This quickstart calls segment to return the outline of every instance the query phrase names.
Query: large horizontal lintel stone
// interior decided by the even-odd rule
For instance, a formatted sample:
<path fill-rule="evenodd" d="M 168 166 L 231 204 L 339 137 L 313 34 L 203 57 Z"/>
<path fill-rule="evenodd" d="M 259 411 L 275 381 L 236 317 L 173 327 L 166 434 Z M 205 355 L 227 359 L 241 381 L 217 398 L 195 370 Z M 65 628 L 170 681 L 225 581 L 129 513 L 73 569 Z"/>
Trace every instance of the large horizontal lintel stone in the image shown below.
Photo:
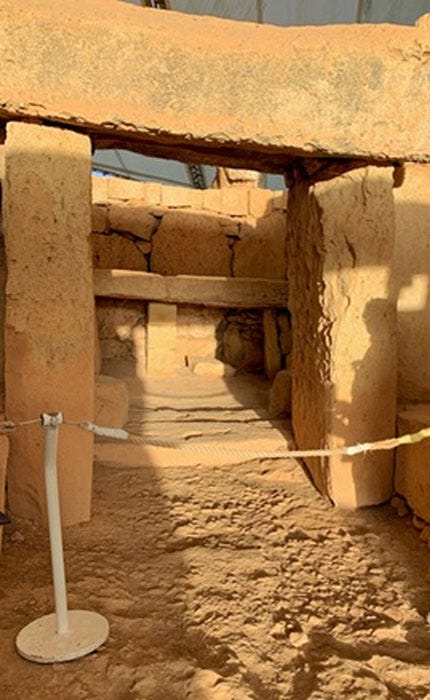
<path fill-rule="evenodd" d="M 288 287 L 286 282 L 275 280 L 178 275 L 170 277 L 151 273 L 123 270 L 94 270 L 94 292 L 96 296 L 127 299 L 138 299 L 168 303 L 188 304 L 232 308 L 267 308 L 271 307 L 286 308 L 288 300 Z"/>
<path fill-rule="evenodd" d="M 140 152 L 262 170 L 285 171 L 291 158 L 304 157 L 359 159 L 371 163 L 387 163 L 399 160 L 430 162 L 430 127 L 428 93 L 430 66 L 426 58 L 430 49 L 430 24 L 427 16 L 412 27 L 389 25 L 346 25 L 315 27 L 276 27 L 170 12 L 159 12 L 112 0 L 32 0 L 0 0 L 0 41 L 4 65 L 0 95 L 0 119 L 36 119 L 52 125 L 67 125 L 91 134 L 96 147 L 120 145 Z"/>

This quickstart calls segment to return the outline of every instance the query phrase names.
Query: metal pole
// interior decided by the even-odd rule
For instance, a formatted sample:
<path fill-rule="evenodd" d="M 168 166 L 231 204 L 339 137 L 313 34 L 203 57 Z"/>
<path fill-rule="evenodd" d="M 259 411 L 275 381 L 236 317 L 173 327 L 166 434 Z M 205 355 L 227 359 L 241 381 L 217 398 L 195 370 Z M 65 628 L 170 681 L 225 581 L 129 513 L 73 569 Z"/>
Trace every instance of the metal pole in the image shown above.
<path fill-rule="evenodd" d="M 55 612 L 39 618 L 25 626 L 17 635 L 16 646 L 20 655 L 29 660 L 40 664 L 69 661 L 82 657 L 96 650 L 107 640 L 109 633 L 109 622 L 100 614 L 86 610 L 68 610 L 58 486 L 57 471 L 57 450 L 59 426 L 65 422 L 62 413 L 44 413 L 41 417 L 41 424 L 45 431 L 45 457 L 44 462 L 46 495 L 52 569 L 55 599 Z"/>
<path fill-rule="evenodd" d="M 57 469 L 58 428 L 63 421 L 62 413 L 42 414 L 42 424 L 45 429 L 45 482 L 51 558 L 55 600 L 56 620 L 56 632 L 60 635 L 69 632 L 69 627 L 65 571 L 59 499 Z"/>

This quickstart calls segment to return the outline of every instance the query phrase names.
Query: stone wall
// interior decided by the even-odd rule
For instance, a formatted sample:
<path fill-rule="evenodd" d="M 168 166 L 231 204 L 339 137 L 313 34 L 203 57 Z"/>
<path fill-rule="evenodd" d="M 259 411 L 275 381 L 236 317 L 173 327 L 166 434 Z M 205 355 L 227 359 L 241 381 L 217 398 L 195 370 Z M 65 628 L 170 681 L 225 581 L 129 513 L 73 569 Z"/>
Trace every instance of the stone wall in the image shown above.
<path fill-rule="evenodd" d="M 393 266 L 393 279 L 398 300 L 398 398 L 402 402 L 430 401 L 430 204 L 430 166 L 418 165 L 410 165 L 405 168 L 404 180 L 401 187 L 394 189 L 395 204 L 396 232 Z"/>
<path fill-rule="evenodd" d="M 407 434 L 430 426 L 430 166 L 411 165 L 406 167 L 402 186 L 394 191 L 396 206 L 396 239 L 394 257 L 394 274 L 395 292 L 398 297 L 398 341 L 399 350 L 398 373 L 398 396 L 399 400 L 398 427 L 399 434 Z M 396 452 L 395 491 L 405 498 L 413 513 L 425 523 L 430 524 L 430 439 L 420 443 L 402 447 Z M 427 534 L 427 541 L 430 541 L 430 528 L 423 525 L 422 532 Z"/>
<path fill-rule="evenodd" d="M 122 269 L 148 271 L 165 275 L 193 274 L 197 275 L 278 279 L 286 279 L 286 192 L 261 189 L 251 185 L 247 188 L 222 187 L 217 189 L 199 190 L 119 179 L 93 177 L 93 262 L 95 268 Z M 263 315 L 261 310 L 242 311 L 178 305 L 176 359 L 178 367 L 184 366 L 197 357 L 217 358 L 243 371 L 263 371 Z M 98 299 L 97 304 L 98 327 L 102 358 L 106 360 L 138 358 L 139 375 L 144 374 L 147 306 L 144 302 Z"/>

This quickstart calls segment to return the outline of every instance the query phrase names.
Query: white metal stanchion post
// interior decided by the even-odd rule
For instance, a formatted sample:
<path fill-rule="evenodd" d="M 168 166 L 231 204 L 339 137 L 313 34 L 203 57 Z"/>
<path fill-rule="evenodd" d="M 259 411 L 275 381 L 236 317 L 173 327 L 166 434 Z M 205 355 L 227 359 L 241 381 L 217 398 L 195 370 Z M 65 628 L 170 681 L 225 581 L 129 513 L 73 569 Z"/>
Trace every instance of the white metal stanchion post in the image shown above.
<path fill-rule="evenodd" d="M 57 471 L 58 426 L 62 423 L 62 414 L 49 415 L 45 414 L 42 419 L 45 430 L 45 483 L 52 570 L 54 589 L 56 617 L 56 630 L 57 634 L 67 633 L 69 629 L 67 603 L 67 596 L 61 524 Z"/>
<path fill-rule="evenodd" d="M 41 415 L 41 423 L 45 430 L 45 482 L 52 569 L 55 600 L 55 613 L 40 618 L 27 625 L 18 635 L 16 639 L 17 650 L 26 659 L 41 663 L 64 662 L 84 656 L 94 651 L 106 641 L 109 633 L 108 621 L 98 613 L 80 610 L 68 611 L 59 499 L 57 471 L 57 450 L 59 426 L 63 423 L 62 413 L 52 413 Z"/>

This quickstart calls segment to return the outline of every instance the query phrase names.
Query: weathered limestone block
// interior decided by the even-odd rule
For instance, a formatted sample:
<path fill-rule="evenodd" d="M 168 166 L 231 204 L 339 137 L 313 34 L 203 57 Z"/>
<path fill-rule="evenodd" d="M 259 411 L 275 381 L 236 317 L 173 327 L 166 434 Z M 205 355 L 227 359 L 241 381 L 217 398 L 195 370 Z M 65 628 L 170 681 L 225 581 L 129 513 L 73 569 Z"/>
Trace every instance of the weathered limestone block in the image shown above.
<path fill-rule="evenodd" d="M 394 238 L 394 217 L 391 169 L 368 168 L 310 187 L 303 181 L 289 191 L 289 259 L 290 306 L 293 322 L 292 387 L 292 411 L 295 436 L 300 448 L 336 447 L 384 438 L 394 434 L 396 402 L 396 327 L 395 304 L 390 287 L 390 271 Z M 391 496 L 393 455 L 390 451 L 357 456 L 307 460 L 317 487 L 341 506 L 356 507 L 383 502 Z"/>
<path fill-rule="evenodd" d="M 404 181 L 401 187 L 394 189 L 396 229 L 393 269 L 393 285 L 398 296 L 398 394 L 400 399 L 408 401 L 417 401 L 430 400 L 430 286 L 429 282 L 430 268 L 430 166 L 410 165 L 406 167 Z"/>
<path fill-rule="evenodd" d="M 146 376 L 147 366 L 147 335 L 146 326 L 137 323 L 133 328 L 131 333 L 133 346 L 132 354 L 134 359 L 135 367 L 134 372 L 137 379 L 142 379 Z"/>
<path fill-rule="evenodd" d="M 233 168 L 219 167 L 216 171 L 216 175 L 210 187 L 221 189 L 225 187 L 228 188 L 239 188 L 248 190 L 251 188 L 256 188 L 260 186 L 262 181 L 262 174 L 257 171 Z"/>
<path fill-rule="evenodd" d="M 113 269 L 100 269 L 94 271 L 94 287 L 96 296 L 109 298 L 150 300 L 168 303 L 190 304 L 229 308 L 284 308 L 288 301 L 288 285 L 286 281 L 275 280 L 188 275 L 168 276 L 152 273 Z"/>
<path fill-rule="evenodd" d="M 0 512 L 4 512 L 5 508 L 5 493 L 6 481 L 7 467 L 9 452 L 9 438 L 4 435 L 0 435 Z M 2 540 L 2 536 L 3 528 L 4 527 L 0 526 L 0 550 L 1 552 Z"/>
<path fill-rule="evenodd" d="M 187 356 L 215 358 L 218 344 L 217 333 L 217 329 L 224 317 L 224 312 L 219 309 L 213 309 L 200 306 L 194 306 L 184 305 L 177 308 L 177 337 L 176 346 L 177 362 L 179 366 L 185 366 Z"/>
<path fill-rule="evenodd" d="M 176 358 L 177 311 L 176 305 L 163 304 L 159 303 L 148 303 L 148 310 L 147 335 L 147 374 L 150 376 L 157 376 L 170 375 L 174 373 Z"/>
<path fill-rule="evenodd" d="M 162 194 L 161 196 L 162 189 L 161 185 L 154 182 L 142 182 L 143 190 L 142 201 L 148 206 L 157 206 L 161 204 Z"/>
<path fill-rule="evenodd" d="M 97 318 L 95 314 L 94 320 L 95 332 L 94 331 L 95 343 L 95 356 L 94 369 L 96 375 L 101 372 L 102 362 L 102 356 L 101 345 L 98 330 Z"/>
<path fill-rule="evenodd" d="M 250 224 L 244 224 L 241 228 L 241 239 L 235 245 L 234 249 L 233 272 L 235 277 L 243 277 L 273 279 L 286 279 L 286 251 L 287 221 L 284 213 L 274 213 L 256 221 L 254 226 Z"/>
<path fill-rule="evenodd" d="M 196 358 L 191 358 L 191 365 L 193 373 L 198 376 L 217 377 L 232 377 L 235 373 L 235 369 L 229 365 L 222 362 L 214 358 Z"/>
<path fill-rule="evenodd" d="M 99 176 L 92 176 L 91 180 L 92 186 L 92 203 L 107 203 L 109 199 L 108 188 L 108 178 Z"/>
<path fill-rule="evenodd" d="M 396 455 L 395 490 L 405 497 L 413 512 L 427 522 L 430 522 L 430 440 L 427 439 L 419 443 L 399 447 Z M 421 403 L 408 406 L 398 414 L 398 435 L 410 434 L 430 426 L 430 403 Z"/>
<path fill-rule="evenodd" d="M 248 190 L 249 204 L 248 203 L 249 213 L 252 217 L 260 218 L 269 214 L 272 208 L 272 202 L 274 194 L 272 190 L 258 188 Z"/>
<path fill-rule="evenodd" d="M 253 170 L 249 170 L 233 168 L 222 168 L 228 180 L 230 186 L 243 187 L 247 189 L 251 187 L 257 188 L 263 178 L 260 172 Z"/>
<path fill-rule="evenodd" d="M 147 261 L 145 255 L 149 253 L 151 249 L 150 243 L 143 241 L 133 241 L 126 237 L 115 233 L 109 234 L 93 234 L 91 240 L 92 244 L 93 264 L 95 269 L 120 269 L 142 271 L 146 271 L 148 267 Z"/>
<path fill-rule="evenodd" d="M 271 201 L 273 211 L 287 211 L 288 205 L 288 191 L 282 190 L 272 191 L 272 203 Z"/>
<path fill-rule="evenodd" d="M 94 375 L 95 341 L 94 304 L 90 244 L 91 218 L 91 154 L 90 139 L 70 131 L 23 123 L 8 123 L 5 162 L 6 174 L 3 193 L 3 211 L 8 275 L 6 293 L 6 367 L 6 414 L 8 419 L 18 422 L 36 418 L 44 411 L 61 411 L 71 421 L 92 420 L 94 413 Z M 27 426 L 12 434 L 8 483 L 9 502 L 13 514 L 38 520 L 45 511 L 43 464 L 44 432 L 37 426 Z M 88 520 L 90 515 L 93 450 L 93 437 L 84 431 L 63 427 L 59 439 L 59 475 L 62 517 L 65 524 Z"/>
<path fill-rule="evenodd" d="M 102 359 L 136 359 L 136 371 L 142 362 L 145 368 L 145 353 L 142 359 L 142 335 L 145 347 L 146 332 L 145 328 L 146 318 L 145 303 L 141 302 L 106 299 L 98 299 L 96 310 L 98 329 L 98 333 L 100 340 Z"/>
<path fill-rule="evenodd" d="M 281 368 L 281 351 L 278 339 L 278 332 L 277 313 L 275 309 L 265 309 L 263 312 L 264 348 L 264 364 L 266 377 L 271 381 L 272 381 Z"/>
<path fill-rule="evenodd" d="M 279 371 L 276 375 L 269 392 L 269 413 L 272 418 L 276 418 L 291 413 L 291 400 L 292 380 L 290 370 L 285 369 Z"/>
<path fill-rule="evenodd" d="M 92 233 L 106 233 L 109 227 L 108 208 L 107 204 L 92 204 Z"/>
<path fill-rule="evenodd" d="M 223 213 L 223 205 L 222 194 L 220 189 L 207 189 L 203 191 L 203 209 L 219 213 Z"/>
<path fill-rule="evenodd" d="M 165 275 L 172 275 L 189 274 L 215 276 L 231 276 L 231 252 L 229 248 L 228 241 L 217 219 L 209 216 L 178 211 L 166 213 L 153 239 L 153 246 L 151 258 L 151 271 Z"/>
<path fill-rule="evenodd" d="M 110 230 L 128 233 L 145 241 L 150 241 L 153 234 L 157 227 L 158 223 L 156 219 L 149 213 L 146 206 L 131 206 L 111 205 L 109 209 L 109 226 Z"/>
<path fill-rule="evenodd" d="M 2 228 L 1 211 L 0 214 L 0 329 L 4 329 L 5 325 L 6 299 L 6 274 L 7 276 L 6 264 L 5 243 Z M 1 410 L 4 410 L 4 389 L 5 391 L 4 376 L 5 344 L 4 331 L 0 333 L 0 400 Z"/>
<path fill-rule="evenodd" d="M 337 156 L 341 158 L 373 158 L 388 164 L 394 160 L 430 159 L 430 121 L 428 117 L 428 78 L 429 22 L 423 19 L 417 27 L 386 25 L 345 25 L 317 27 L 277 27 L 151 10 L 112 0 L 31 0 L 1 0 L 0 42 L 5 69 L 2 76 L 1 113 L 9 119 L 35 117 L 69 124 L 97 135 L 95 146 L 130 147 L 157 155 L 180 158 L 202 162 L 202 157 L 232 167 L 282 172 L 297 155 Z M 45 49 L 48 36 L 50 50 Z"/>
<path fill-rule="evenodd" d="M 96 376 L 95 393 L 95 422 L 99 425 L 107 427 L 121 428 L 128 422 L 129 402 L 129 394 L 125 380 L 114 377 L 100 374 Z"/>
<path fill-rule="evenodd" d="M 254 311 L 249 310 L 241 312 L 230 313 L 219 329 L 219 333 L 221 341 L 222 360 L 226 363 L 241 371 L 258 373 L 264 371 L 264 333 L 261 315 Z"/>
<path fill-rule="evenodd" d="M 119 200 L 138 199 L 142 197 L 143 193 L 143 182 L 117 177 L 110 177 L 107 179 L 108 185 L 108 194 L 109 200 Z"/>
<path fill-rule="evenodd" d="M 246 189 L 230 187 L 224 187 L 220 190 L 221 194 L 222 208 L 223 212 L 235 216 L 246 216 L 248 213 L 248 190 Z"/>
<path fill-rule="evenodd" d="M 282 355 L 290 355 L 292 348 L 292 331 L 288 313 L 284 311 L 277 311 L 277 320 L 279 331 L 279 342 L 280 348 Z"/>
<path fill-rule="evenodd" d="M 198 210 L 202 209 L 203 191 L 199 189 L 195 189 L 191 187 L 163 186 L 161 190 L 161 202 L 163 207 L 182 208 L 191 207 Z"/>

